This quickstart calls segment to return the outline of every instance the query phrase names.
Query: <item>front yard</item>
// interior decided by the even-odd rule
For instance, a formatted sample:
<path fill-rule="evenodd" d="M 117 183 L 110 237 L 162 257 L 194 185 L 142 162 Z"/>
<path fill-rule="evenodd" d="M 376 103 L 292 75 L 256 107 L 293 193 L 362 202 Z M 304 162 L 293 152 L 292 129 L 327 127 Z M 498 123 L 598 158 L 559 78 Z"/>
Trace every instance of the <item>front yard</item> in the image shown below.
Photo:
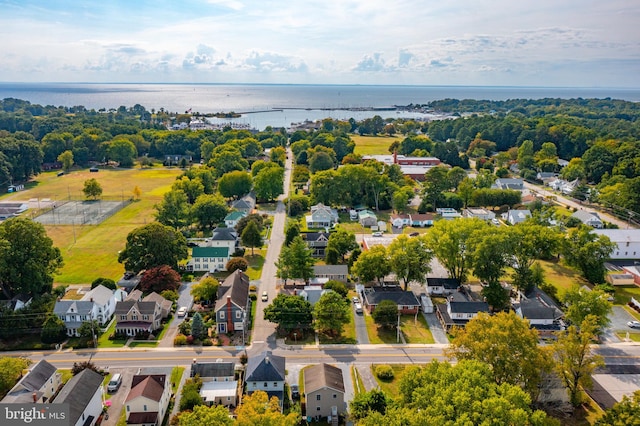
<path fill-rule="evenodd" d="M 401 315 L 400 319 L 401 327 L 401 331 L 407 344 L 411 343 L 418 344 L 430 344 L 435 342 L 424 317 L 422 314 L 418 314 L 417 319 L 415 315 Z M 371 344 L 389 344 L 402 343 L 402 340 L 398 341 L 397 330 L 395 327 L 391 328 L 380 327 L 374 322 L 373 318 L 369 313 L 365 311 L 364 316 L 369 338 Z"/>

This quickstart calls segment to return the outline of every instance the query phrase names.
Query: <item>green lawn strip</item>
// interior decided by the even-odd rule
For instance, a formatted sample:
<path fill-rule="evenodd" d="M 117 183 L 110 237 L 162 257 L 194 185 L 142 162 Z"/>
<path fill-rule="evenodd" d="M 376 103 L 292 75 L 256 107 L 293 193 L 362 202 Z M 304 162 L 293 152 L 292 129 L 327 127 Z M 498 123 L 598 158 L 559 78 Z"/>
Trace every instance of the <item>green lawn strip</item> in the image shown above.
<path fill-rule="evenodd" d="M 18 337 L 14 337 L 0 341 L 0 351 L 25 350 L 46 350 L 55 349 L 55 344 L 42 343 L 40 333 L 35 334 L 26 334 Z"/>
<path fill-rule="evenodd" d="M 627 305 L 626 304 L 623 306 L 626 311 L 637 320 L 640 320 L 640 314 L 633 309 Z"/>
<path fill-rule="evenodd" d="M 380 380 L 375 373 L 375 368 L 377 364 L 371 364 L 372 373 L 378 384 L 381 390 L 391 397 L 395 397 L 399 395 L 400 391 L 399 387 L 400 381 L 406 370 L 408 366 L 401 364 L 389 364 L 394 372 L 394 379 L 387 381 Z"/>
<path fill-rule="evenodd" d="M 170 378 L 172 389 L 172 393 L 176 393 L 178 386 L 180 382 L 185 369 L 185 367 L 182 367 L 178 366 L 173 368 L 171 374 Z"/>
<path fill-rule="evenodd" d="M 626 305 L 630 301 L 632 297 L 639 301 L 640 301 L 640 287 L 633 285 L 631 286 L 615 286 L 615 296 L 614 294 L 615 299 L 614 303 L 620 305 Z"/>
<path fill-rule="evenodd" d="M 141 342 L 143 341 L 134 341 L 129 344 L 129 347 L 133 348 L 137 347 L 142 348 L 150 348 L 157 347 L 157 346 L 159 342 L 157 341 Z"/>
<path fill-rule="evenodd" d="M 422 314 L 418 313 L 416 322 L 416 315 L 401 315 L 401 329 L 405 337 L 406 343 L 427 344 L 436 343 L 430 331 L 426 320 Z"/>
<path fill-rule="evenodd" d="M 260 249 L 253 252 L 256 253 L 252 256 L 249 251 L 249 254 L 245 254 L 245 257 L 249 263 L 249 267 L 246 272 L 250 280 L 256 280 L 261 277 L 262 269 L 264 265 L 266 254 L 266 249 Z"/>
<path fill-rule="evenodd" d="M 355 146 L 354 153 L 361 155 L 389 155 L 389 147 L 395 140 L 400 141 L 404 138 L 400 136 L 367 136 L 351 135 L 351 139 L 355 142 Z"/>
<path fill-rule="evenodd" d="M 351 365 L 350 372 L 352 380 L 352 383 L 354 383 L 354 395 L 358 396 L 358 394 L 366 392 L 362 379 L 356 367 Z"/>
<path fill-rule="evenodd" d="M 626 341 L 627 337 L 627 333 L 628 334 L 628 338 L 632 341 L 636 342 L 640 342 L 640 333 L 636 332 L 616 332 L 616 334 L 622 341 Z"/>
<path fill-rule="evenodd" d="M 121 414 L 116 425 L 117 426 L 127 426 L 126 411 L 125 412 L 126 408 L 124 407 L 123 406 Z"/>

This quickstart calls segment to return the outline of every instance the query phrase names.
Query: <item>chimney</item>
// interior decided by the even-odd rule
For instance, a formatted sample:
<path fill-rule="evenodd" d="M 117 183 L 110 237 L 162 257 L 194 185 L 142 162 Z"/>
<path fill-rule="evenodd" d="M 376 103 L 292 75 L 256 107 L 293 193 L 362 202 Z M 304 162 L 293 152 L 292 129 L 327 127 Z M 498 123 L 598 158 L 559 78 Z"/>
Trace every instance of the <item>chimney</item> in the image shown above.
<path fill-rule="evenodd" d="M 94 302 L 94 298 L 92 296 L 90 299 L 90 302 L 94 303 L 92 302 Z"/>
<path fill-rule="evenodd" d="M 33 392 L 32 394 L 33 402 L 36 403 L 37 403 L 37 396 L 36 392 Z"/>
<path fill-rule="evenodd" d="M 397 149 L 394 149 L 393 158 L 393 164 L 397 164 Z"/>
<path fill-rule="evenodd" d="M 233 326 L 233 320 L 232 316 L 233 312 L 232 304 L 230 295 L 228 295 L 227 298 L 227 333 L 233 333 L 235 330 Z"/>

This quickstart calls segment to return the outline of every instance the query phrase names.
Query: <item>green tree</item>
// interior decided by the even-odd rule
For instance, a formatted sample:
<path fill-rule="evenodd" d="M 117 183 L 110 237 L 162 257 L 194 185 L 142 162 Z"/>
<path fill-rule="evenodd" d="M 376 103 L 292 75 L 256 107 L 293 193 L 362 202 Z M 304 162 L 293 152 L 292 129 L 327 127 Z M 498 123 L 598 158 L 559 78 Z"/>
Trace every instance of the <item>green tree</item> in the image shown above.
<path fill-rule="evenodd" d="M 162 265 L 158 266 L 152 267 L 145 271 L 140 280 L 139 287 L 143 292 L 154 292 L 159 293 L 165 290 L 177 290 L 181 283 L 181 276 L 173 269 L 167 265 Z"/>
<path fill-rule="evenodd" d="M 86 198 L 93 198 L 94 200 L 101 196 L 103 190 L 99 182 L 94 178 L 89 179 L 84 181 L 83 192 Z"/>
<path fill-rule="evenodd" d="M 134 165 L 134 160 L 137 156 L 137 150 L 133 142 L 126 139 L 116 139 L 108 144 L 107 152 L 110 159 L 114 161 L 118 162 L 121 167 L 130 167 Z"/>
<path fill-rule="evenodd" d="M 344 264 L 346 254 L 358 247 L 358 244 L 355 237 L 354 233 L 342 228 L 338 228 L 336 231 L 331 233 L 329 237 L 327 244 L 327 250 L 335 250 L 340 257 Z"/>
<path fill-rule="evenodd" d="M 256 197 L 260 200 L 270 201 L 276 198 L 283 193 L 284 167 L 269 167 L 262 170 L 255 176 L 254 183 L 254 190 Z"/>
<path fill-rule="evenodd" d="M 446 220 L 437 221 L 426 236 L 427 245 L 441 263 L 447 270 L 451 278 L 457 279 L 463 284 L 466 280 L 469 269 L 472 265 L 474 251 L 472 243 L 475 234 L 479 232 L 484 232 L 488 226 L 486 222 L 476 218 L 472 219 L 458 219 L 450 221 Z"/>
<path fill-rule="evenodd" d="M 54 315 L 50 315 L 45 321 L 41 332 L 41 341 L 44 343 L 59 343 L 63 341 L 66 337 L 66 327 L 64 323 L 58 316 Z"/>
<path fill-rule="evenodd" d="M 404 289 L 407 290 L 410 281 L 417 281 L 421 283 L 425 282 L 427 274 L 431 272 L 431 268 L 430 264 L 433 257 L 432 251 L 427 247 L 426 240 L 420 236 L 410 238 L 403 234 L 398 236 L 388 247 L 387 252 L 391 269 L 396 275 L 400 279 L 404 282 Z"/>
<path fill-rule="evenodd" d="M 66 172 L 69 172 L 74 163 L 73 151 L 67 150 L 58 155 L 57 160 L 57 161 L 62 163 L 63 170 Z"/>
<path fill-rule="evenodd" d="M 324 284 L 323 289 L 329 289 L 334 291 L 339 294 L 343 297 L 346 298 L 348 294 L 349 289 L 348 289 L 346 284 L 343 282 L 335 280 L 329 280 Z"/>
<path fill-rule="evenodd" d="M 182 190 L 172 190 L 165 193 L 162 202 L 154 207 L 157 211 L 156 215 L 156 219 L 162 224 L 173 228 L 179 230 L 183 228 L 189 224 L 190 214 L 190 207 L 187 196 Z"/>
<path fill-rule="evenodd" d="M 281 251 L 279 259 L 276 265 L 279 277 L 285 280 L 290 278 L 297 279 L 302 279 L 306 282 L 313 277 L 313 267 L 314 261 L 312 256 L 312 252 L 307 246 L 304 240 L 300 236 L 296 236 L 288 247 L 284 246 Z"/>
<path fill-rule="evenodd" d="M 238 198 L 250 192 L 253 185 L 253 180 L 250 174 L 244 171 L 235 170 L 224 174 L 218 181 L 218 191 L 223 197 L 230 198 Z"/>
<path fill-rule="evenodd" d="M 521 223 L 516 226 L 505 228 L 508 235 L 508 249 L 511 253 L 513 259 L 512 266 L 514 270 L 513 277 L 515 286 L 524 291 L 530 289 L 533 285 L 531 268 L 537 259 L 549 258 L 556 254 L 559 250 L 561 245 L 561 237 L 558 231 L 547 226 L 527 223 Z"/>
<path fill-rule="evenodd" d="M 43 225 L 24 217 L 16 217 L 0 223 L 0 286 L 6 298 L 10 299 L 17 294 L 22 293 L 33 295 L 45 294 L 50 292 L 53 284 L 53 276 L 63 265 L 63 260 L 59 248 L 53 246 L 53 242 L 47 235 Z"/>
<path fill-rule="evenodd" d="M 213 229 L 218 223 L 222 222 L 228 213 L 229 210 L 224 200 L 221 196 L 217 195 L 203 194 L 197 198 L 191 209 L 191 214 L 202 230 L 203 229 Z"/>
<path fill-rule="evenodd" d="M 588 281 L 594 284 L 598 284 L 603 283 L 606 271 L 604 264 L 616 247 L 615 243 L 611 242 L 607 236 L 595 234 L 589 226 L 581 225 L 580 227 L 569 230 L 565 240 L 563 255 L 569 264 L 577 267 Z"/>
<path fill-rule="evenodd" d="M 640 426 L 640 390 L 633 392 L 632 396 L 624 395 L 621 401 L 616 403 L 613 407 L 605 411 L 605 413 L 596 421 L 595 426 Z"/>
<path fill-rule="evenodd" d="M 244 229 L 241 235 L 241 240 L 243 245 L 246 246 L 251 247 L 251 255 L 254 256 L 254 247 L 262 247 L 263 242 L 261 233 L 255 221 L 250 221 Z"/>
<path fill-rule="evenodd" d="M 275 147 L 271 149 L 270 154 L 270 161 L 279 165 L 282 167 L 284 167 L 286 159 L 286 150 L 282 147 Z"/>
<path fill-rule="evenodd" d="M 253 213 L 240 219 L 237 224 L 235 230 L 236 228 L 237 234 L 241 236 L 249 222 L 255 222 L 261 232 L 263 230 L 264 220 L 262 216 L 256 213 Z"/>
<path fill-rule="evenodd" d="M 177 421 L 177 426 L 231 426 L 235 424 L 234 420 L 230 417 L 228 408 L 222 405 L 207 406 L 205 405 L 195 405 L 191 411 L 182 411 L 178 414 Z"/>
<path fill-rule="evenodd" d="M 387 397 L 384 391 L 375 388 L 370 391 L 358 393 L 350 403 L 350 415 L 356 420 L 362 419 L 373 413 L 385 414 L 388 406 L 390 406 L 392 402 L 391 398 Z"/>
<path fill-rule="evenodd" d="M 277 325 L 279 329 L 289 332 L 293 330 L 299 329 L 303 330 L 311 327 L 312 319 L 312 309 L 311 304 L 300 296 L 294 295 L 279 294 L 264 310 L 264 318 L 269 321 Z"/>
<path fill-rule="evenodd" d="M 391 267 L 386 249 L 380 245 L 376 245 L 359 255 L 352 268 L 354 274 L 359 278 L 361 282 L 370 282 L 377 279 L 380 284 L 383 278 L 391 272 Z"/>
<path fill-rule="evenodd" d="M 240 270 L 244 272 L 249 268 L 249 264 L 246 258 L 242 257 L 234 257 L 229 260 L 225 266 L 226 271 L 230 273 L 237 271 L 235 270 Z"/>
<path fill-rule="evenodd" d="M 598 327 L 597 332 L 601 332 L 610 322 L 609 316 L 612 311 L 612 303 L 608 301 L 608 294 L 600 289 L 596 289 L 590 290 L 586 287 L 582 287 L 576 284 L 566 291 L 563 298 L 563 301 L 567 307 L 565 316 L 573 325 L 580 326 L 588 316 L 593 316 Z"/>
<path fill-rule="evenodd" d="M 570 402 L 576 407 L 581 404 L 580 387 L 591 388 L 591 375 L 596 368 L 604 365 L 602 357 L 593 354 L 591 345 L 598 332 L 598 322 L 596 317 L 589 314 L 581 324 L 579 329 L 576 325 L 569 326 L 567 330 L 558 333 L 557 339 L 552 345 L 552 350 L 555 362 L 555 369 L 567 389 Z"/>
<path fill-rule="evenodd" d="M 157 266 L 164 265 L 169 265 L 174 269 L 178 269 L 178 261 L 188 258 L 188 251 L 186 243 L 186 239 L 182 234 L 169 227 L 156 222 L 151 223 L 135 229 L 128 234 L 125 249 L 120 252 L 118 258 L 118 263 L 123 263 L 126 269 L 135 273 Z"/>
<path fill-rule="evenodd" d="M 457 193 L 460 197 L 463 202 L 463 207 L 466 208 L 471 200 L 473 196 L 473 192 L 475 191 L 475 186 L 474 188 L 473 180 L 469 178 L 464 178 L 459 184 L 457 188 Z"/>
<path fill-rule="evenodd" d="M 246 426 L 263 425 L 268 426 L 272 425 L 276 426 L 296 426 L 300 420 L 300 415 L 294 412 L 292 412 L 286 415 L 281 412 L 280 406 L 278 398 L 274 396 L 269 398 L 266 392 L 260 391 L 255 391 L 251 395 L 243 397 L 243 402 L 236 410 L 237 419 L 236 424 L 239 426 Z"/>
<path fill-rule="evenodd" d="M 285 239 L 284 244 L 288 247 L 295 237 L 300 235 L 300 226 L 298 222 L 296 221 L 288 221 L 285 227 Z"/>
<path fill-rule="evenodd" d="M 182 393 L 180 399 L 180 403 L 179 407 L 181 411 L 192 410 L 199 406 L 202 406 L 204 403 L 199 393 L 202 386 L 202 380 L 197 376 L 192 379 L 187 379 L 184 384 L 182 389 Z"/>
<path fill-rule="evenodd" d="M 191 329 L 191 334 L 194 339 L 201 340 L 205 335 L 205 330 L 202 317 L 198 311 L 193 315 Z"/>
<path fill-rule="evenodd" d="M 211 158 L 213 153 L 213 151 L 215 148 L 215 144 L 209 141 L 206 141 L 201 144 L 200 148 L 201 156 L 204 161 L 205 164 L 207 164 Z"/>
<path fill-rule="evenodd" d="M 0 394 L 5 395 L 15 384 L 22 375 L 23 371 L 28 368 L 31 363 L 30 359 L 15 357 L 2 357 L 0 360 Z"/>
<path fill-rule="evenodd" d="M 375 323 L 380 326 L 387 328 L 392 328 L 397 325 L 398 315 L 398 307 L 396 303 L 390 300 L 382 300 L 376 307 L 372 314 Z"/>
<path fill-rule="evenodd" d="M 336 292 L 328 292 L 322 295 L 314 307 L 315 326 L 318 331 L 334 337 L 340 336 L 344 325 L 350 321 L 349 308 L 348 302 Z"/>
<path fill-rule="evenodd" d="M 321 151 L 316 151 L 309 159 L 309 169 L 311 173 L 315 173 L 321 171 L 332 169 L 334 167 L 334 163 L 332 158 L 327 152 Z"/>
<path fill-rule="evenodd" d="M 100 278 L 95 279 L 91 284 L 91 289 L 93 289 L 98 286 L 101 285 L 111 290 L 116 290 L 117 288 L 115 281 L 109 278 L 100 277 Z"/>
<path fill-rule="evenodd" d="M 187 176 L 183 176 L 174 181 L 172 187 L 172 191 L 179 190 L 184 192 L 187 197 L 187 200 L 190 205 L 194 204 L 198 197 L 205 193 L 204 186 L 200 179 L 191 179 Z"/>
<path fill-rule="evenodd" d="M 196 301 L 201 302 L 208 304 L 212 304 L 216 301 L 219 284 L 218 280 L 212 277 L 208 276 L 206 278 L 202 278 L 198 283 L 194 284 L 191 288 L 190 293 Z"/>
<path fill-rule="evenodd" d="M 434 361 L 424 367 L 411 367 L 400 380 L 400 403 L 392 407 L 388 407 L 384 415 L 373 411 L 359 423 L 365 426 L 378 426 L 382 424 L 415 426 L 422 425 L 529 425 L 542 426 L 559 425 L 542 411 L 531 409 L 529 396 L 517 386 L 508 384 L 498 385 L 495 381 L 489 366 L 477 361 L 463 360 L 455 365 Z"/>
<path fill-rule="evenodd" d="M 224 144 L 215 148 L 211 158 L 207 164 L 215 171 L 218 177 L 232 171 L 246 171 L 248 167 L 248 161 L 242 157 L 240 150 L 236 147 L 229 144 Z"/>
<path fill-rule="evenodd" d="M 94 336 L 96 340 L 102 333 L 101 328 L 97 320 L 90 320 L 88 321 L 83 321 L 81 325 L 78 327 L 77 332 L 80 337 L 89 341 L 94 341 Z"/>
<path fill-rule="evenodd" d="M 534 146 L 532 140 L 525 140 L 518 149 L 518 153 L 517 157 L 518 161 L 518 166 L 520 170 L 533 169 L 535 160 L 534 159 Z"/>
<path fill-rule="evenodd" d="M 430 168 L 425 175 L 425 179 L 423 183 L 423 192 L 425 199 L 427 199 L 435 210 L 437 206 L 440 199 L 441 200 L 443 196 L 443 192 L 450 189 L 451 185 L 448 178 L 448 169 L 443 166 Z"/>
<path fill-rule="evenodd" d="M 538 334 L 536 329 L 530 327 L 528 321 L 521 318 L 513 312 L 506 313 L 502 312 L 492 316 L 481 312 L 463 328 L 457 328 L 454 333 L 454 338 L 448 351 L 449 356 L 461 360 L 475 360 L 485 363 L 490 366 L 492 374 L 497 384 L 508 383 L 514 385 L 522 386 L 535 400 L 543 372 L 550 370 L 551 366 L 547 363 L 548 358 L 545 353 L 538 345 Z"/>

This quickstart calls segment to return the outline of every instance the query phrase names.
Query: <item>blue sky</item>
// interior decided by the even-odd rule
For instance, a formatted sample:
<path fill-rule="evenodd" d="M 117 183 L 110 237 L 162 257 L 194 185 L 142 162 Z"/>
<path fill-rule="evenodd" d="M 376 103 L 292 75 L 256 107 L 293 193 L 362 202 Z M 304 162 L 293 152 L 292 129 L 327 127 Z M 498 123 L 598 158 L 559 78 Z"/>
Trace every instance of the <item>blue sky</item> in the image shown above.
<path fill-rule="evenodd" d="M 636 0 L 380 0 L 180 0 L 166 1 L 128 0 L 74 1 L 0 0 L 0 81 L 31 82 L 139 82 L 349 84 L 492 85 L 614 87 L 638 87 L 640 79 L 640 3 Z"/>

